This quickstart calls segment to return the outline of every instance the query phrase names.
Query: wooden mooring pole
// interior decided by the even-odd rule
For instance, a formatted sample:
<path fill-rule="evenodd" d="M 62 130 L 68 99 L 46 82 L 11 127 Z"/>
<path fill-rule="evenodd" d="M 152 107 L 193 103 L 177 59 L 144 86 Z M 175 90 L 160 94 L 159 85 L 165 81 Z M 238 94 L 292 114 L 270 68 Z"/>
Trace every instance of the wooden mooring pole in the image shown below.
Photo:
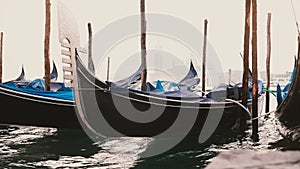
<path fill-rule="evenodd" d="M 205 94 L 206 88 L 206 60 L 207 44 L 207 29 L 208 21 L 206 18 L 204 21 L 204 37 L 203 52 L 202 70 L 202 96 L 206 95 Z"/>
<path fill-rule="evenodd" d="M 108 57 L 107 70 L 107 82 L 109 82 L 109 78 L 110 70 L 110 57 Z"/>
<path fill-rule="evenodd" d="M 267 26 L 267 52 L 266 67 L 267 79 L 266 90 L 267 88 L 266 97 L 266 106 L 265 111 L 267 114 L 270 110 L 270 93 L 268 92 L 270 88 L 270 67 L 271 51 L 271 18 L 272 14 L 270 13 L 268 13 Z"/>
<path fill-rule="evenodd" d="M 50 19 L 51 17 L 50 12 L 51 14 L 50 7 L 51 5 L 50 0 L 45 0 L 46 17 L 45 30 L 44 48 L 44 66 L 45 76 L 44 74 L 45 82 L 45 88 L 48 92 L 50 89 L 50 55 L 49 45 L 50 41 L 50 25 L 51 20 Z"/>
<path fill-rule="evenodd" d="M 257 58 L 257 50 L 258 52 L 257 45 L 257 0 L 252 0 L 252 72 L 253 80 L 252 85 L 253 83 L 252 96 L 253 94 L 252 103 L 252 118 L 257 118 L 258 116 L 258 77 Z M 259 140 L 258 129 L 258 119 L 254 119 L 256 120 L 252 120 L 252 137 L 253 141 L 257 141 Z"/>
<path fill-rule="evenodd" d="M 92 28 L 91 23 L 88 23 L 88 38 L 89 36 L 88 41 L 88 69 L 94 74 L 95 74 L 95 70 L 92 58 L 92 34 L 93 36 L 92 32 Z"/>
<path fill-rule="evenodd" d="M 245 9 L 245 24 L 244 41 L 243 68 L 243 88 L 242 99 L 242 103 L 245 107 L 249 107 L 247 106 L 248 102 L 248 96 L 249 88 L 248 90 L 249 74 L 249 56 L 250 38 L 250 23 L 251 5 L 251 0 L 246 0 Z M 241 113 L 240 124 L 240 132 L 243 134 L 247 127 L 246 114 L 246 113 Z"/>
<path fill-rule="evenodd" d="M 3 56 L 3 32 L 0 32 L 0 83 L 2 83 L 2 72 L 3 66 L 2 68 Z"/>
<path fill-rule="evenodd" d="M 230 68 L 228 71 L 228 85 L 231 85 L 231 81 L 232 71 Z"/>
<path fill-rule="evenodd" d="M 142 66 L 141 83 L 141 89 L 142 91 L 146 91 L 147 89 L 147 84 L 146 86 L 147 78 L 147 70 L 146 57 L 147 53 L 146 48 L 146 27 L 145 10 L 145 0 L 140 0 L 140 6 L 141 24 L 141 61 Z"/>

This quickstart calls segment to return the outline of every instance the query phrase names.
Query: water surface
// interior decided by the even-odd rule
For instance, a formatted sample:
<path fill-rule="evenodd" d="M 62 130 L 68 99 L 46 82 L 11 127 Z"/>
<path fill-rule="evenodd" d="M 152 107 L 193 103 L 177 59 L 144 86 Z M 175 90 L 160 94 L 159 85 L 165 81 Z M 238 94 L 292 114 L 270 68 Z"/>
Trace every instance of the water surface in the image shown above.
<path fill-rule="evenodd" d="M 147 148 L 157 140 L 150 138 L 113 138 L 100 140 L 98 143 L 94 143 L 85 133 L 80 130 L 58 130 L 54 128 L 47 128 L 11 125 L 7 126 L 1 126 L 0 133 L 0 167 L 17 168 L 96 168 L 104 169 L 125 168 L 147 169 L 158 168 L 203 168 L 216 156 L 221 152 L 236 149 L 253 149 L 257 150 L 268 149 L 275 150 L 296 149 L 300 149 L 298 146 L 287 144 L 281 137 L 276 128 L 278 123 L 273 114 L 268 117 L 263 119 L 263 123 L 260 123 L 259 131 L 260 137 L 260 141 L 256 143 L 250 139 L 251 129 L 248 129 L 245 137 L 241 138 L 234 137 L 221 139 L 213 143 L 203 146 L 195 147 L 188 150 L 178 150 L 154 157 L 146 158 L 141 158 L 141 154 L 147 151 Z"/>

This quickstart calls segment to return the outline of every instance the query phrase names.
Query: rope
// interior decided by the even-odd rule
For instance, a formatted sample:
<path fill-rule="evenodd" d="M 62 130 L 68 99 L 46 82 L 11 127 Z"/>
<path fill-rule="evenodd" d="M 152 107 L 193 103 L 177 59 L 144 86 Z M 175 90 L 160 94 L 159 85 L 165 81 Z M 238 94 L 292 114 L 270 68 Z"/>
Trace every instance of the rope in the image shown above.
<path fill-rule="evenodd" d="M 244 106 L 240 103 L 234 100 L 230 99 L 226 99 L 226 101 L 232 102 L 237 104 L 241 107 L 247 112 L 250 117 L 252 116 L 251 112 Z M 259 116 L 255 118 L 251 118 L 250 120 L 252 121 L 257 120 L 262 117 L 269 115 L 276 112 L 274 111 L 276 110 L 269 112 Z"/>
<path fill-rule="evenodd" d="M 275 92 L 277 91 L 271 90 L 263 89 L 264 92 L 268 92 L 271 93 L 275 98 L 276 96 Z"/>
<path fill-rule="evenodd" d="M 250 117 L 251 115 L 251 114 L 249 110 L 243 105 L 237 101 L 230 99 L 225 99 L 226 101 L 234 103 L 238 105 L 244 109 L 248 114 Z"/>
<path fill-rule="evenodd" d="M 255 118 L 251 118 L 252 121 L 257 120 L 262 117 L 269 115 L 276 112 L 274 111 L 276 110 L 269 112 L 259 116 Z"/>

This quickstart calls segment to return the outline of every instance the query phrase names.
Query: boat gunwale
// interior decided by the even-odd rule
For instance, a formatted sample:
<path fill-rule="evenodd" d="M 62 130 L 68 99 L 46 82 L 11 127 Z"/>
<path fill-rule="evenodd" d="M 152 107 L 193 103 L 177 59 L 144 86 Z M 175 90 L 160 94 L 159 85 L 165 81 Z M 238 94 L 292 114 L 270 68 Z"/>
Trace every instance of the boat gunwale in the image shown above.
<path fill-rule="evenodd" d="M 74 101 L 61 99 L 56 98 L 52 98 L 43 96 L 26 93 L 22 92 L 7 88 L 0 86 L 0 93 L 5 95 L 13 97 L 17 97 L 21 99 L 27 100 L 44 103 L 58 105 L 66 106 L 70 106 L 74 107 L 75 106 Z M 41 100 L 42 99 L 44 100 Z"/>

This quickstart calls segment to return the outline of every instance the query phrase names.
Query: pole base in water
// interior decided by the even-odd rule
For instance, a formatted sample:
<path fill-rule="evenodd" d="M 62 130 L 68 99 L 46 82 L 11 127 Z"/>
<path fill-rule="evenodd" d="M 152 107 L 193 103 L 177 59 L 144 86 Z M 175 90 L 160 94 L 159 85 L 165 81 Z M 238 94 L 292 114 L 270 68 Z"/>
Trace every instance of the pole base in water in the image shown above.
<path fill-rule="evenodd" d="M 251 138 L 254 142 L 258 142 L 259 140 L 259 134 L 252 134 Z"/>

